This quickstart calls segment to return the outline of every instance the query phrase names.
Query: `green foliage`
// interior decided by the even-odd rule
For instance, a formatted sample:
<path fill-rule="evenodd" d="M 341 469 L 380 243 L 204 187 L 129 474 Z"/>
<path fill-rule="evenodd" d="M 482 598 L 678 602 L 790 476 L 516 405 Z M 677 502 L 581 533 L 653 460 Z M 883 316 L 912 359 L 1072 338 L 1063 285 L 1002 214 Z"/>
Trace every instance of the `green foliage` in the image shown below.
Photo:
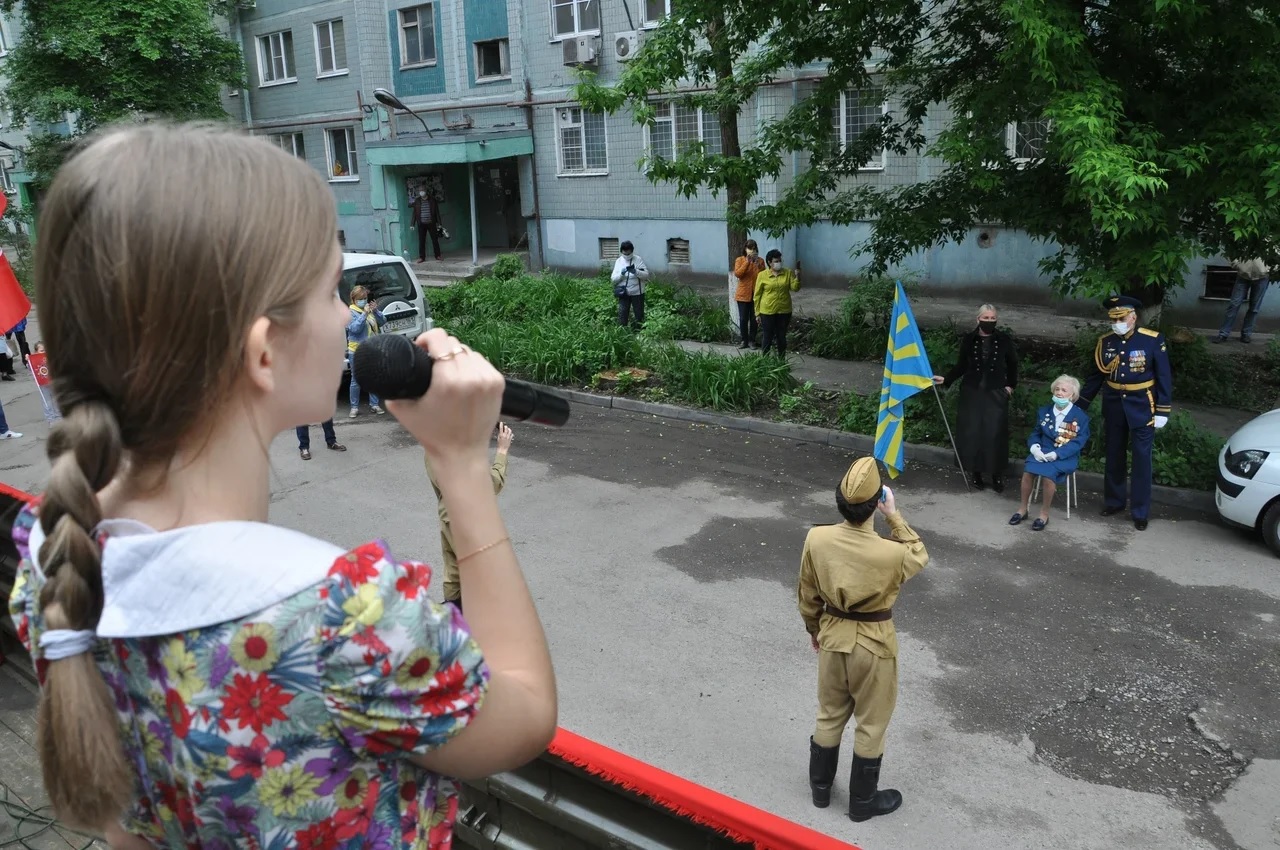
<path fill-rule="evenodd" d="M 747 412 L 776 399 L 794 385 L 788 365 L 780 359 L 756 354 L 729 356 L 707 352 L 687 353 L 673 345 L 659 350 L 651 362 L 667 390 L 675 397 L 712 409 Z"/>
<path fill-rule="evenodd" d="M 511 280 L 521 276 L 526 272 L 523 258 L 519 255 L 510 253 L 497 255 L 491 273 L 491 277 L 501 280 Z"/>
<path fill-rule="evenodd" d="M 9 204 L 0 220 L 0 238 L 5 244 L 5 254 L 20 285 L 29 299 L 35 304 L 34 267 L 34 247 L 29 234 L 29 229 L 33 222 L 33 211 L 28 207 L 20 207 L 15 204 Z"/>
<path fill-rule="evenodd" d="M 214 16 L 228 12 L 231 3 L 217 0 L 0 0 L 0 11 L 20 14 L 22 37 L 7 56 L 5 102 L 18 126 L 30 121 L 52 127 L 74 114 L 78 133 L 87 133 L 102 125 L 140 116 L 163 116 L 177 120 L 226 118 L 220 104 L 220 86 L 243 84 L 243 63 L 238 46 L 219 32 Z M 45 184 L 65 155 L 66 145 L 52 140 L 34 141 L 26 162 L 39 187 Z"/>

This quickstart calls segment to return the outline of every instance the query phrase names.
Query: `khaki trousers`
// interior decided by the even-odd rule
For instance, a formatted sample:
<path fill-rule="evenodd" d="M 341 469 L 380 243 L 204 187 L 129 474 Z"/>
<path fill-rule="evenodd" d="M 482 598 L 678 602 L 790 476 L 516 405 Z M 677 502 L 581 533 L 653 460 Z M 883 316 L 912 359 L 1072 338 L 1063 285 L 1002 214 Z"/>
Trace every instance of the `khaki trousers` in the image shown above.
<path fill-rule="evenodd" d="M 876 758 L 883 755 L 885 733 L 896 704 L 897 688 L 897 658 L 881 658 L 858 644 L 851 653 L 819 651 L 818 670 L 818 709 L 814 740 L 819 746 L 834 747 L 840 744 L 845 727 L 852 716 L 856 719 L 854 754 L 864 758 Z"/>

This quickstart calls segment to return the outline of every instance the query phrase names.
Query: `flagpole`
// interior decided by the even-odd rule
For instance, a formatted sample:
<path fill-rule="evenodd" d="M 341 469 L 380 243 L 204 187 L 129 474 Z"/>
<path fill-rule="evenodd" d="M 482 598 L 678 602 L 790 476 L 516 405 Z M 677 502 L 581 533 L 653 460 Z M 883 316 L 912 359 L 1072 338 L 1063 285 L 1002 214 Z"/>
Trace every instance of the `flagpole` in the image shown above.
<path fill-rule="evenodd" d="M 948 435 L 950 441 L 952 445 L 967 491 L 971 492 L 969 477 L 964 469 L 949 423 L 943 403 L 936 382 L 932 385 Z"/>

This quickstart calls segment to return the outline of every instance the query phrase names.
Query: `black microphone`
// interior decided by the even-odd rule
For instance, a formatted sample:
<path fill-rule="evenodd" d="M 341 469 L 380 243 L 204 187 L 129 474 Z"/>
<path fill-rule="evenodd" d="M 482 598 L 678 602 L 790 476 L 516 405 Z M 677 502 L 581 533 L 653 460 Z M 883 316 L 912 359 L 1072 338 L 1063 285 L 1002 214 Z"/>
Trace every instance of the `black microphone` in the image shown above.
<path fill-rule="evenodd" d="M 367 391 L 384 399 L 415 399 L 424 396 L 430 386 L 433 361 L 427 352 L 403 336 L 386 334 L 373 336 L 359 345 L 353 358 L 352 369 L 357 383 Z M 529 420 L 539 424 L 561 426 L 569 419 L 570 406 L 566 398 L 529 384 L 507 378 L 502 400 L 501 412 L 504 417 L 522 421 Z"/>

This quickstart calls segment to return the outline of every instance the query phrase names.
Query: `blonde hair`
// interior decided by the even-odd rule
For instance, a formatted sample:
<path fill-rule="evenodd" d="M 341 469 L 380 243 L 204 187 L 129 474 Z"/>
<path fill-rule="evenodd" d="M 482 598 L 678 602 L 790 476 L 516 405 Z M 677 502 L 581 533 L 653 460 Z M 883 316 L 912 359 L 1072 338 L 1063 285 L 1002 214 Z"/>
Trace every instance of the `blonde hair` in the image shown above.
<path fill-rule="evenodd" d="M 349 301 L 353 304 L 362 296 L 368 299 L 368 290 L 363 284 L 358 284 L 351 289 Z"/>
<path fill-rule="evenodd" d="M 981 316 L 980 315 L 985 312 L 989 311 L 998 315 L 998 310 L 992 304 L 986 303 L 979 307 L 977 315 Z"/>
<path fill-rule="evenodd" d="M 47 629 L 95 630 L 104 603 L 101 552 L 94 530 L 104 516 L 96 494 L 114 479 L 127 458 L 130 477 L 150 475 L 160 480 L 177 452 L 212 434 L 209 412 L 227 404 L 240 387 L 243 348 L 251 325 L 263 315 L 288 328 L 297 322 L 305 298 L 327 268 L 336 245 L 336 208 L 324 180 L 303 162 L 268 143 L 222 127 L 152 123 L 106 131 L 60 168 L 42 205 L 35 257 L 35 274 L 56 399 L 65 416 L 47 441 L 52 473 L 38 514 L 46 539 L 37 555 L 46 579 L 39 600 Z M 95 830 L 114 822 L 131 800 L 136 780 L 121 747 L 113 699 L 91 653 L 49 662 L 38 710 L 38 745 L 46 791 L 60 820 Z"/>
<path fill-rule="evenodd" d="M 1081 390 L 1081 382 L 1076 378 L 1069 375 L 1063 374 L 1054 379 L 1050 387 L 1051 393 L 1060 386 L 1064 386 L 1070 389 L 1072 402 L 1077 401 Z"/>

